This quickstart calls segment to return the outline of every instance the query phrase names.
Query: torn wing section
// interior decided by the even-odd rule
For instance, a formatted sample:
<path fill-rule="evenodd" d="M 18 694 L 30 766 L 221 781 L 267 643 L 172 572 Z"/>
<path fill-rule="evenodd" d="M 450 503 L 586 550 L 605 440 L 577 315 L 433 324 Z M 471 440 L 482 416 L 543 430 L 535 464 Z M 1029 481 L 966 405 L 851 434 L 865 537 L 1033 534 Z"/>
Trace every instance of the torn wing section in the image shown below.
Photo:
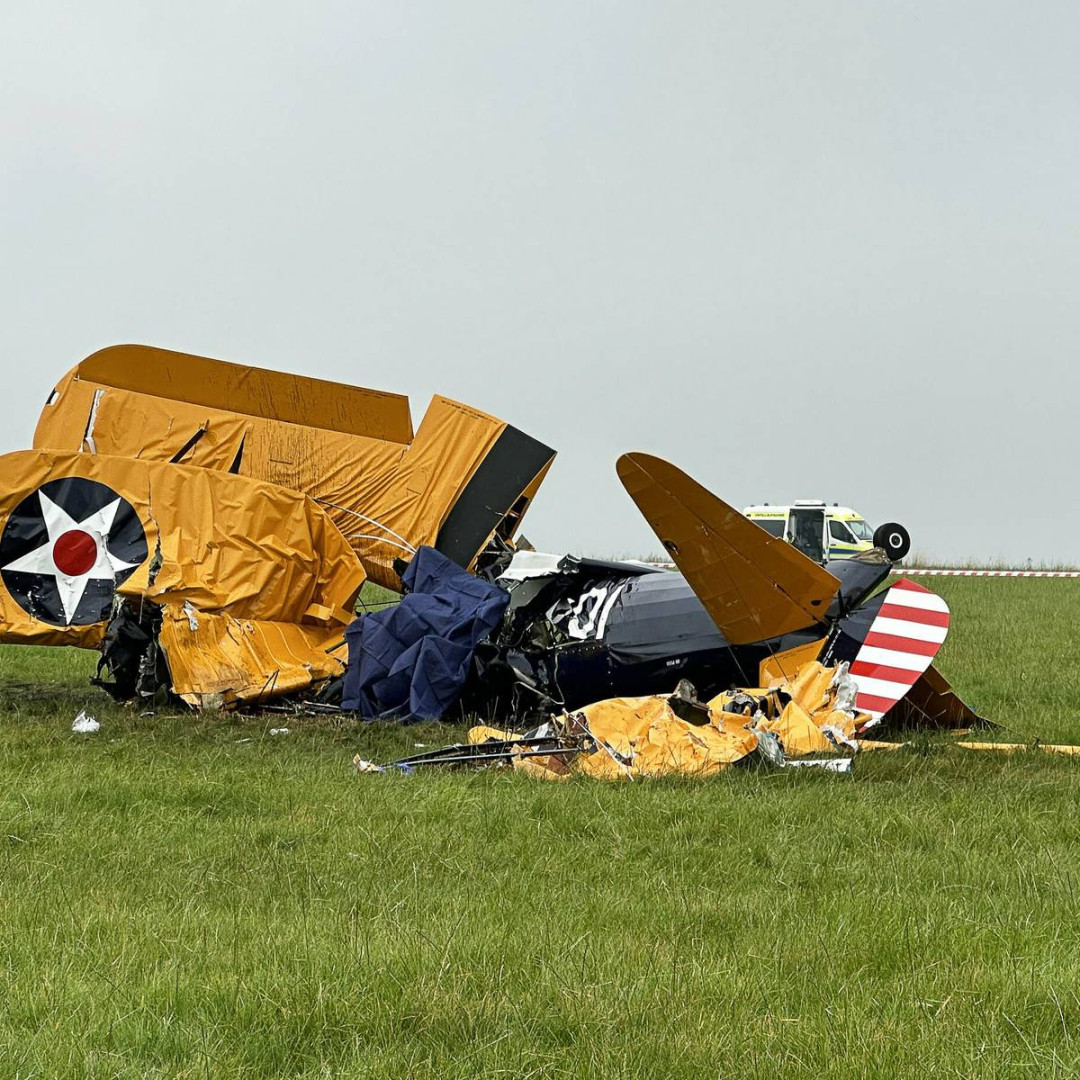
<path fill-rule="evenodd" d="M 101 455 L 25 451 L 0 457 L 6 487 L 0 494 L 0 641 L 97 647 L 122 611 L 142 622 L 145 638 L 161 649 L 176 693 L 192 704 L 261 700 L 341 673 L 344 667 L 343 634 L 365 576 L 361 564 L 343 536 L 321 509 L 298 492 L 222 472 Z"/>
<path fill-rule="evenodd" d="M 493 416 L 442 397 L 434 397 L 414 437 L 407 399 L 402 396 L 137 345 L 106 348 L 83 361 L 64 377 L 42 412 L 35 435 L 35 447 L 170 462 L 231 473 L 293 489 L 316 500 L 350 542 L 371 579 L 389 588 L 401 589 L 392 562 L 412 555 L 423 544 L 433 545 L 463 566 L 470 567 L 493 536 L 511 539 L 554 457 L 554 451 Z"/>
<path fill-rule="evenodd" d="M 554 458 L 554 450 L 507 423 L 502 428 L 490 449 L 472 472 L 439 528 L 434 547 L 455 562 L 469 569 L 493 537 L 505 542 L 511 541 Z"/>
<path fill-rule="evenodd" d="M 670 463 L 646 454 L 632 453 L 621 456 L 616 466 L 620 480 L 726 639 L 735 646 L 761 641 L 823 622 L 840 581 L 784 541 L 774 538 Z"/>

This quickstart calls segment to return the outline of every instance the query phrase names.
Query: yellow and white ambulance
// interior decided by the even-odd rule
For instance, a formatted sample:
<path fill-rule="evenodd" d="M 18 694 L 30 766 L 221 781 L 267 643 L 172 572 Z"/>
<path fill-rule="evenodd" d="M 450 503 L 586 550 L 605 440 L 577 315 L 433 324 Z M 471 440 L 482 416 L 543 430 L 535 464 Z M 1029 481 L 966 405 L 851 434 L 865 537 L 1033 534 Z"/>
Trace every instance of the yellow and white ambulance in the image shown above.
<path fill-rule="evenodd" d="M 911 546 L 906 529 L 895 523 L 889 523 L 874 530 L 862 515 L 850 507 L 833 504 L 829 505 L 819 500 L 796 500 L 792 505 L 776 505 L 764 504 L 746 507 L 742 513 L 772 535 L 787 540 L 816 562 L 826 562 L 831 559 L 848 558 L 876 547 L 882 548 L 893 562 L 902 559 Z"/>

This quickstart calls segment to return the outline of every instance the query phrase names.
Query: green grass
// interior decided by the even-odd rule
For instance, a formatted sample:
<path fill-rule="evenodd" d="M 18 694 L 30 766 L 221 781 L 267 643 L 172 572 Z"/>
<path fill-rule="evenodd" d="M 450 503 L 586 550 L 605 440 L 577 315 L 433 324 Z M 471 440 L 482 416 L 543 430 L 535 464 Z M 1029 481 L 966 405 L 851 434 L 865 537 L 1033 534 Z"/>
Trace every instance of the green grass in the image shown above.
<path fill-rule="evenodd" d="M 365 582 L 357 599 L 356 608 L 357 612 L 376 611 L 393 605 L 399 602 L 401 595 L 370 581 Z"/>
<path fill-rule="evenodd" d="M 1029 753 L 1009 757 L 960 751 L 921 737 L 907 751 L 861 757 L 853 777 L 737 771 L 706 781 L 545 784 L 509 773 L 354 776 L 351 754 L 382 759 L 457 735 L 445 728 L 378 728 L 279 717 L 140 716 L 83 687 L 92 656 L 11 647 L 0 651 L 0 1078 L 295 1077 L 1071 1077 L 1080 1073 L 1080 760 Z M 972 704 L 1020 738 L 1080 742 L 1080 683 L 1071 649 L 1080 629 L 1080 581 L 936 580 L 955 613 L 943 668 Z M 73 714 L 89 704 L 104 726 L 96 737 L 71 734 Z"/>

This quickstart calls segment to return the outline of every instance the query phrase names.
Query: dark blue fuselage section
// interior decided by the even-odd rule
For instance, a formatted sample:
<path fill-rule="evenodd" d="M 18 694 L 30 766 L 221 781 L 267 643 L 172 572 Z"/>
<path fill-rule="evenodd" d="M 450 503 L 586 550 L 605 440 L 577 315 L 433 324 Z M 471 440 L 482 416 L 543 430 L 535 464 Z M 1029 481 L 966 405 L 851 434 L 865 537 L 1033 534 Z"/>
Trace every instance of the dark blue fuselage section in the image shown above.
<path fill-rule="evenodd" d="M 757 686 L 759 663 L 769 655 L 823 637 L 823 627 L 815 626 L 767 642 L 735 646 L 728 644 L 681 573 L 666 573 L 637 576 L 622 583 L 601 634 L 594 639 L 560 645 L 554 652 L 554 677 L 565 707 L 574 708 L 608 697 L 638 696 L 672 692 L 680 679 L 689 679 L 703 700 L 731 686 Z"/>

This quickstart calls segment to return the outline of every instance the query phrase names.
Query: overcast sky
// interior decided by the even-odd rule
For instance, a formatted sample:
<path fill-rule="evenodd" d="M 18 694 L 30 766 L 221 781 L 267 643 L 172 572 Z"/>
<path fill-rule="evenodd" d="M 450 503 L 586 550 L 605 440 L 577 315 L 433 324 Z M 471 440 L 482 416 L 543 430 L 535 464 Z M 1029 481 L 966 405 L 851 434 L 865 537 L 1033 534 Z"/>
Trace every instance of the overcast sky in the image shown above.
<path fill-rule="evenodd" d="M 105 344 L 139 342 L 407 393 L 417 422 L 433 392 L 497 413 L 560 451 L 524 529 L 539 548 L 641 554 L 658 546 L 615 476 L 616 456 L 634 448 L 665 456 L 733 504 L 815 497 L 852 504 L 872 520 L 907 523 L 916 549 L 935 556 L 1080 561 L 1080 501 L 1076 498 L 1080 252 L 1080 8 L 1075 3 L 708 0 L 698 3 L 472 2 L 47 3 L 3 4 L 0 20 L 0 362 L 6 380 L 0 450 L 28 447 L 43 398 L 64 369 Z"/>

